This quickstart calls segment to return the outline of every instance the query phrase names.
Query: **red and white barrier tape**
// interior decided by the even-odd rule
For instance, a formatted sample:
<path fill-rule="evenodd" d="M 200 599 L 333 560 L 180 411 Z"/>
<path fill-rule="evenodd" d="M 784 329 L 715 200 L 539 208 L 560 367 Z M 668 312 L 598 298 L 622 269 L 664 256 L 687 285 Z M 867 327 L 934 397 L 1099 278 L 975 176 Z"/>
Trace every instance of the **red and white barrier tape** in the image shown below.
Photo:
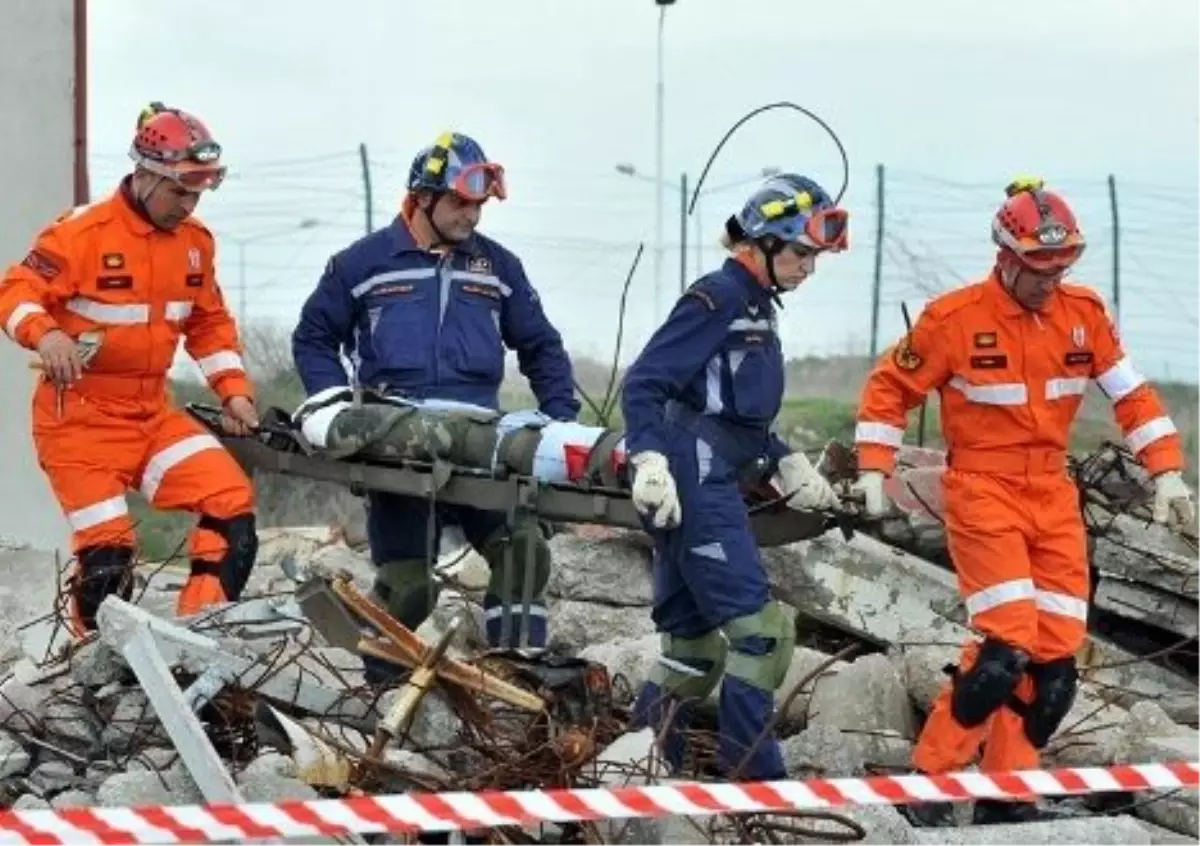
<path fill-rule="evenodd" d="M 477 793 L 414 793 L 388 796 L 235 805 L 0 811 L 0 843 L 164 843 L 395 832 L 465 830 L 584 820 L 823 809 L 879 804 L 904 804 L 915 801 L 964 801 L 979 798 L 1018 799 L 1115 791 L 1137 791 L 1200 786 L 1200 762 L 1174 763 L 991 773 L 963 772 L 932 776 L 912 775 L 727 784 L 689 782 L 642 787 Z"/>

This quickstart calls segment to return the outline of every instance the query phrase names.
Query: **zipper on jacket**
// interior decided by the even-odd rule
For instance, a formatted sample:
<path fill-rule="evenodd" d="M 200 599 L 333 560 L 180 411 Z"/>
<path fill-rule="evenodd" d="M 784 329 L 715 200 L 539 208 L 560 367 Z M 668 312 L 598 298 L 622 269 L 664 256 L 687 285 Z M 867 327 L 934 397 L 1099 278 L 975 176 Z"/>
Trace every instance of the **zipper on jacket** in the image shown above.
<path fill-rule="evenodd" d="M 436 326 L 434 355 L 435 353 L 435 374 L 434 385 L 440 387 L 442 383 L 441 376 L 441 356 L 442 352 L 441 333 L 449 298 L 451 279 L 453 268 L 453 253 L 451 250 L 439 258 L 435 275 L 437 280 L 438 288 L 438 316 Z"/>

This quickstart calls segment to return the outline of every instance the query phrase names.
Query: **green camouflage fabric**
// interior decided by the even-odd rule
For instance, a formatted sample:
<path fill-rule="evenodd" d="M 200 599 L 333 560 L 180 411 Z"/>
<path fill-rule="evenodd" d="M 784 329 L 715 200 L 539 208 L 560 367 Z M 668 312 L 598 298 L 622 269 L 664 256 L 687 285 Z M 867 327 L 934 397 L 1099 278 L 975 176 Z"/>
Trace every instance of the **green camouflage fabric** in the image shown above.
<path fill-rule="evenodd" d="M 395 464 L 410 461 L 444 461 L 457 466 L 491 471 L 497 450 L 499 412 L 417 409 L 382 403 L 367 403 L 345 409 L 334 418 L 326 437 L 326 452 L 339 459 L 354 457 L 382 464 Z M 541 435 L 536 428 L 522 428 L 507 434 L 500 445 L 499 458 L 506 470 L 523 474 L 532 473 L 533 457 Z"/>
<path fill-rule="evenodd" d="M 343 410 L 334 418 L 327 436 L 327 450 L 339 458 L 356 457 L 384 463 L 441 460 L 468 467 L 490 467 L 497 437 L 495 423 L 499 415 L 488 416 L 483 413 L 418 409 L 379 403 L 369 403 Z"/>

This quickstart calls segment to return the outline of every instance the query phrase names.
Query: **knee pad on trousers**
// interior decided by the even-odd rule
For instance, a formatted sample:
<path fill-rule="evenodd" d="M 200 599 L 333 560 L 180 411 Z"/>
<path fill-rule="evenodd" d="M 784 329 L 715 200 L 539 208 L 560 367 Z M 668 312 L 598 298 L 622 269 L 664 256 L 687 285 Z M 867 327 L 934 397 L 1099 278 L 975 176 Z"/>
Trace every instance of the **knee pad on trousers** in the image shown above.
<path fill-rule="evenodd" d="M 992 714 L 1009 701 L 1028 664 L 1028 655 L 1001 641 L 986 638 L 972 667 L 965 671 L 955 669 L 951 702 L 951 715 L 963 728 L 971 728 L 982 724 Z"/>
<path fill-rule="evenodd" d="M 428 565 L 424 559 L 398 559 L 383 562 L 379 565 L 372 591 L 375 598 L 382 604 L 389 614 L 410 629 L 415 629 L 428 618 L 436 605 L 440 589 L 431 576 Z"/>
<path fill-rule="evenodd" d="M 89 631 L 96 630 L 95 617 L 101 604 L 106 597 L 115 593 L 128 602 L 132 595 L 132 567 L 134 552 L 132 548 L 121 546 L 97 546 L 82 548 L 78 554 L 78 570 L 72 590 L 76 613 L 83 628 Z"/>
<path fill-rule="evenodd" d="M 221 560 L 207 569 L 219 578 L 227 601 L 238 601 L 250 576 L 257 556 L 258 546 L 255 516 L 253 512 L 228 518 L 218 518 L 203 514 L 196 527 L 212 531 L 222 536 L 226 542 L 226 551 Z M 197 562 L 193 562 L 193 571 L 197 570 Z"/>
<path fill-rule="evenodd" d="M 696 638 L 685 638 L 663 633 L 661 640 L 661 654 L 650 672 L 649 678 L 663 693 L 683 699 L 704 700 L 716 687 L 724 671 L 728 647 L 725 639 L 718 629 Z"/>
<path fill-rule="evenodd" d="M 1034 699 L 1022 709 L 1025 735 L 1036 748 L 1042 748 L 1047 744 L 1069 712 L 1074 702 L 1077 690 L 1078 674 L 1074 655 L 1043 663 L 1032 662 L 1027 669 L 1034 685 Z"/>
<path fill-rule="evenodd" d="M 520 521 L 512 530 L 505 528 L 496 533 L 481 545 L 479 552 L 490 566 L 491 574 L 487 592 L 502 602 L 507 601 L 515 605 L 521 602 L 524 595 L 528 556 L 533 555 L 532 587 L 531 596 L 534 600 L 541 600 L 549 580 L 551 571 L 550 550 L 540 523 L 533 519 Z M 511 548 L 511 574 L 506 578 L 505 570 L 509 556 Z M 509 581 L 509 590 L 505 590 L 505 581 Z"/>
<path fill-rule="evenodd" d="M 726 672 L 732 677 L 738 678 L 752 686 L 770 692 L 775 691 L 783 682 L 790 665 L 795 645 L 795 612 L 791 607 L 772 600 L 756 612 L 727 622 L 722 628 L 730 641 L 731 652 L 727 660 Z"/>

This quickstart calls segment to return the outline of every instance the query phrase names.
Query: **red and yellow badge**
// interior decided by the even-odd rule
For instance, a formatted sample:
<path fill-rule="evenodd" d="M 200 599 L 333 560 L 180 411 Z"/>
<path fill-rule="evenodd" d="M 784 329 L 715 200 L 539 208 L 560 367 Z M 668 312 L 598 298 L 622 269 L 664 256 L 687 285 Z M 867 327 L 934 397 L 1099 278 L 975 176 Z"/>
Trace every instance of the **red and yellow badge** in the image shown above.
<path fill-rule="evenodd" d="M 923 358 L 912 349 L 911 339 L 910 335 L 905 335 L 893 349 L 892 359 L 896 367 L 904 371 L 916 371 L 923 363 Z"/>

